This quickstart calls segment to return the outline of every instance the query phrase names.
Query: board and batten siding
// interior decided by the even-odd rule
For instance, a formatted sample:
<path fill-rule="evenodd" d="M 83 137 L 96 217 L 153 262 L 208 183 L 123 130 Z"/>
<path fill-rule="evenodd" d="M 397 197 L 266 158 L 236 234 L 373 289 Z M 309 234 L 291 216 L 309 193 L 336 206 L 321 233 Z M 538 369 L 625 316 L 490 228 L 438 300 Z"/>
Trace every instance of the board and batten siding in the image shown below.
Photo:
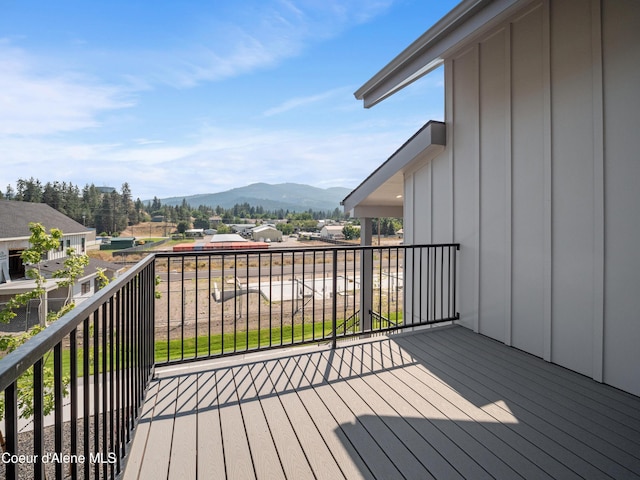
<path fill-rule="evenodd" d="M 405 175 L 405 193 L 412 196 L 405 208 L 405 227 L 411 242 L 459 242 L 461 246 L 458 282 L 458 302 L 462 324 L 480 333 L 640 396 L 640 371 L 633 362 L 640 344 L 640 187 L 640 48 L 640 2 L 629 0 L 546 0 L 533 3 L 485 36 L 445 57 L 447 150 L 419 170 Z"/>

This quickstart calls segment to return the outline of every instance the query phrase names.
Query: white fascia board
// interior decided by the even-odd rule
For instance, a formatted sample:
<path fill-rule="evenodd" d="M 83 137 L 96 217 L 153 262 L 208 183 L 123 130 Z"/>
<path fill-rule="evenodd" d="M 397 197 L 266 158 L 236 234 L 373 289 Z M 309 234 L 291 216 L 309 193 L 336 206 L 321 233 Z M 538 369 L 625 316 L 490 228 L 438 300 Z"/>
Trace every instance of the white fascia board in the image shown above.
<path fill-rule="evenodd" d="M 12 242 L 23 241 L 28 241 L 30 237 L 29 236 L 25 236 L 23 237 L 14 237 L 0 238 L 0 243 Z"/>
<path fill-rule="evenodd" d="M 37 288 L 36 281 L 29 279 L 17 279 L 0 285 L 0 295 L 11 295 L 29 292 Z M 47 292 L 51 292 L 59 287 L 55 282 L 50 282 L 46 281 L 41 287 Z"/>
<path fill-rule="evenodd" d="M 386 217 L 391 218 L 403 218 L 403 206 L 364 206 L 357 206 L 349 212 L 351 218 L 382 218 Z"/>
<path fill-rule="evenodd" d="M 443 122 L 430 121 L 415 134 L 385 162 L 366 179 L 341 202 L 345 212 L 352 212 L 358 207 L 366 206 L 373 207 L 401 207 L 403 202 L 401 198 L 396 197 L 397 194 L 403 195 L 403 172 L 408 169 L 414 167 L 416 163 L 427 161 L 443 151 L 446 141 L 446 128 Z M 399 190 L 386 192 L 386 199 L 377 194 L 375 201 L 370 200 L 375 193 L 392 183 L 398 184 Z"/>
<path fill-rule="evenodd" d="M 364 101 L 365 109 L 373 106 L 416 80 L 442 64 L 448 52 L 472 40 L 472 38 L 512 13 L 515 7 L 529 2 L 532 0 L 467 0 L 463 1 L 409 46 L 354 93 L 356 98 Z"/>

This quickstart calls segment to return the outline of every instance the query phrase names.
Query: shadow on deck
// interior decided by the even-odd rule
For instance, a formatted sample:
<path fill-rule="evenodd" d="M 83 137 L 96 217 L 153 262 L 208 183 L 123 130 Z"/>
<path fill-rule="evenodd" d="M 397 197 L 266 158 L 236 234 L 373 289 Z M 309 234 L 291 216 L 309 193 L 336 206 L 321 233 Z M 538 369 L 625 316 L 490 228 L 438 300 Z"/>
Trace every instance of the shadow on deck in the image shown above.
<path fill-rule="evenodd" d="M 206 478 L 325 478 L 333 480 L 341 478 L 640 478 L 640 399 L 461 328 L 453 326 L 347 344 L 332 350 L 322 347 L 302 347 L 284 352 L 248 355 L 243 359 L 220 360 L 158 370 L 149 390 L 128 459 L 124 478 Z"/>

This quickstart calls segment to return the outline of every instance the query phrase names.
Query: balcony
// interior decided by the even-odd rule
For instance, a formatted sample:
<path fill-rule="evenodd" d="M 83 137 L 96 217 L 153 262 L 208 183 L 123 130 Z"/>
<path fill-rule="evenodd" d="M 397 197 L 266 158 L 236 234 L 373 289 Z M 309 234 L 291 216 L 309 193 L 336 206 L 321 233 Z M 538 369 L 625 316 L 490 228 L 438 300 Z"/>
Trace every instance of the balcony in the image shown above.
<path fill-rule="evenodd" d="M 441 245 L 161 254 L 145 259 L 111 285 L 0 362 L 0 388 L 4 389 L 5 478 L 165 478 L 635 478 L 640 477 L 640 399 L 503 345 L 456 325 L 457 245 Z M 18 403 L 18 388 L 34 393 L 33 412 L 24 421 L 25 406 Z M 53 398 L 53 411 L 47 416 L 47 391 Z"/>

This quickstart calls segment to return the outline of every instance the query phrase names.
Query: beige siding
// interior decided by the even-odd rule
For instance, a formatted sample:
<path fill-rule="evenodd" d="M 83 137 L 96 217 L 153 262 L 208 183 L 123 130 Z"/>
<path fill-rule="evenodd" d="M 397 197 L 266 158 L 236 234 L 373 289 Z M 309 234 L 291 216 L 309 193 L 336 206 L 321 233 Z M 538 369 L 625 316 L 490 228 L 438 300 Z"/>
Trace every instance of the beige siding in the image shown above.
<path fill-rule="evenodd" d="M 506 273 L 510 266 L 506 255 L 507 231 L 508 221 L 506 217 L 507 196 L 506 179 L 507 171 L 506 162 L 510 160 L 505 147 L 509 128 L 508 99 L 506 95 L 509 76 L 506 68 L 508 51 L 506 47 L 507 32 L 503 29 L 480 45 L 480 140 L 480 275 L 479 328 L 482 333 L 502 341 L 506 341 L 505 334 L 506 315 L 505 300 L 507 294 Z"/>
<path fill-rule="evenodd" d="M 476 169 L 478 108 L 477 95 L 477 49 L 471 48 L 453 60 L 453 117 L 452 121 L 454 133 L 452 148 L 453 153 L 454 191 L 454 233 L 456 241 L 462 245 L 463 253 L 460 257 L 460 271 L 465 273 L 459 278 L 459 305 L 462 323 L 473 328 L 477 319 L 477 279 L 475 275 L 478 233 L 476 222 L 477 201 L 476 196 L 478 186 Z"/>
<path fill-rule="evenodd" d="M 640 49 L 640 3 L 629 0 L 548 0 L 532 3 L 504 24 L 446 57 L 447 149 L 420 172 L 408 176 L 416 203 L 408 212 L 412 229 L 435 242 L 452 240 L 461 244 L 458 284 L 461 323 L 491 337 L 632 393 L 640 394 L 640 371 L 630 363 L 640 343 L 640 254 L 640 222 L 636 211 L 640 203 L 640 134 Z"/>
<path fill-rule="evenodd" d="M 432 237 L 431 231 L 432 227 L 431 189 L 422 187 L 431 184 L 431 166 L 427 165 L 414 173 L 413 178 L 413 183 L 419 187 L 414 189 L 414 201 L 415 207 L 413 211 L 414 221 L 414 229 L 413 227 L 414 236 L 413 240 L 415 244 L 426 243 L 432 243 Z"/>
<path fill-rule="evenodd" d="M 542 9 L 539 8 L 513 23 L 511 52 L 512 72 L 512 145 L 513 185 L 512 206 L 513 210 L 512 227 L 513 250 L 512 267 L 512 345 L 539 356 L 543 356 L 544 348 L 543 322 L 544 314 L 544 233 L 544 128 L 542 59 Z"/>
<path fill-rule="evenodd" d="M 432 190 L 433 194 L 431 199 L 432 205 L 432 238 L 434 243 L 446 243 L 451 242 L 451 218 L 450 197 L 449 193 L 451 189 L 450 180 L 449 163 L 446 156 L 440 155 L 430 163 L 432 175 Z"/>
<path fill-rule="evenodd" d="M 552 226 L 553 238 L 552 315 L 552 360 L 581 373 L 591 375 L 593 364 L 592 358 L 594 294 L 594 164 L 593 133 L 594 115 L 591 36 L 591 4 L 582 0 L 551 2 L 551 35 L 552 143 L 553 209 Z"/>
<path fill-rule="evenodd" d="M 640 2 L 628 0 L 608 0 L 603 3 L 603 44 L 605 144 L 605 273 L 604 379 L 608 383 L 640 395 L 640 369 L 632 359 L 637 358 L 640 341 L 640 256 L 637 249 L 640 244 L 640 223 L 638 211 L 640 204 L 640 95 L 638 91 L 640 87 Z"/>

